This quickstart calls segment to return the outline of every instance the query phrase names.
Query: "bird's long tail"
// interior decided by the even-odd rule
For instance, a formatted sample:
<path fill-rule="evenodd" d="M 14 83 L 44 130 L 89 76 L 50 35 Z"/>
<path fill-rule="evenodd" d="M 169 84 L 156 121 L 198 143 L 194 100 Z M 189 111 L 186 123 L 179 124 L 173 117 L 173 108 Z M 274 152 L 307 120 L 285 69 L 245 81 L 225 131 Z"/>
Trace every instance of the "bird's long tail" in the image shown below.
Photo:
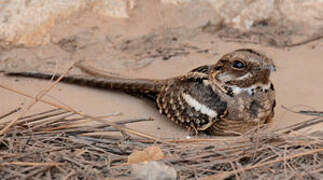
<path fill-rule="evenodd" d="M 97 88 L 106 89 L 118 90 L 123 91 L 130 94 L 147 96 L 148 97 L 153 97 L 157 95 L 165 81 L 161 80 L 137 79 L 128 79 L 116 77 L 102 78 L 85 76 L 77 75 L 70 75 L 62 77 L 61 81 L 66 83 Z M 57 80 L 62 74 L 54 74 L 38 72 L 5 72 L 5 75 L 10 76 L 16 76 L 33 78 L 51 80 Z"/>

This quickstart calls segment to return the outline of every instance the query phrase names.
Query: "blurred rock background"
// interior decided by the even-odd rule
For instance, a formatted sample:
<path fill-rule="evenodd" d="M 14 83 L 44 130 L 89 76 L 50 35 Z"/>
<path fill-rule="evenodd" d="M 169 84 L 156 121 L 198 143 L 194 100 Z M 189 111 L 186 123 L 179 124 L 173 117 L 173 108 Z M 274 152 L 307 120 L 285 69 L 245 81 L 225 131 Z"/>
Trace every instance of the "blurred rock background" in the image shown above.
<path fill-rule="evenodd" d="M 155 27 L 158 28 L 166 28 L 161 26 L 167 24 L 167 28 L 174 28 L 183 27 L 190 28 L 203 27 L 205 31 L 211 32 L 215 32 L 224 27 L 228 27 L 241 32 L 247 32 L 260 27 L 275 27 L 275 32 L 282 28 L 287 29 L 289 33 L 297 34 L 307 36 L 318 36 L 323 30 L 323 0 L 214 0 L 109 0 L 99 0 L 95 1 L 87 0 L 72 1 L 68 0 L 57 0 L 53 1 L 49 0 L 4 0 L 0 2 L 0 46 L 3 48 L 18 47 L 22 46 L 27 47 L 32 47 L 49 44 L 52 40 L 52 36 L 51 32 L 57 24 L 68 21 L 71 16 L 80 16 L 86 13 L 93 13 L 103 18 L 110 17 L 129 19 L 134 15 L 140 13 L 147 18 L 151 18 L 150 16 L 160 16 L 164 22 Z M 151 11 L 144 10 L 151 7 L 158 7 L 156 14 L 151 14 Z M 174 18 L 176 23 L 167 23 L 170 19 L 174 22 Z"/>

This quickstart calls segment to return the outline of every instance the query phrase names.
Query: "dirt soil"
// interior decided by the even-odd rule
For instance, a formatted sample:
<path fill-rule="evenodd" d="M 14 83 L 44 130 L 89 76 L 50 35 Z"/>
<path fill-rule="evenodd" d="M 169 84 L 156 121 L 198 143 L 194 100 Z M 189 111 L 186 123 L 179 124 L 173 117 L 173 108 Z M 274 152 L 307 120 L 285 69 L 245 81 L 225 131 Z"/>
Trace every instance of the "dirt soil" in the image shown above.
<path fill-rule="evenodd" d="M 46 46 L 31 48 L 17 48 L 2 51 L 0 55 L 0 69 L 9 70 L 22 70 L 62 72 L 74 61 L 81 59 L 85 60 L 85 63 L 100 69 L 126 77 L 137 78 L 152 78 L 161 79 L 183 74 L 200 65 L 213 64 L 224 54 L 239 48 L 254 48 L 263 52 L 273 59 L 279 70 L 271 75 L 275 85 L 277 94 L 277 106 L 273 124 L 271 128 L 280 128 L 306 120 L 312 117 L 296 114 L 286 110 L 282 106 L 295 110 L 312 110 L 323 111 L 323 80 L 322 76 L 323 58 L 323 39 L 293 47 L 273 46 L 266 42 L 266 38 L 259 38 L 255 41 L 247 43 L 241 36 L 233 36 L 232 31 L 222 30 L 226 27 L 213 27 L 209 23 L 202 27 L 194 28 L 182 26 L 176 27 L 177 19 L 165 21 L 164 17 L 159 14 L 152 7 L 151 12 L 155 12 L 150 17 L 134 12 L 129 19 L 110 19 L 99 17 L 93 14 L 87 13 L 76 15 L 59 23 L 51 33 L 52 43 Z M 177 126 L 158 113 L 153 103 L 139 98 L 120 93 L 107 90 L 99 90 L 60 83 L 49 92 L 46 98 L 57 103 L 61 103 L 93 116 L 105 115 L 118 112 L 122 113 L 122 115 L 111 117 L 111 121 L 123 119 L 131 119 L 152 117 L 155 121 L 136 123 L 128 127 L 159 137 L 184 137 L 188 135 L 188 131 Z M 35 96 L 43 89 L 49 86 L 50 82 L 42 80 L 22 78 L 13 78 L 0 75 L 1 84 Z M 27 107 L 32 100 L 0 88 L 0 114 L 4 114 L 17 107 Z M 39 103 L 29 111 L 33 113 L 52 108 L 47 105 Z M 305 131 L 315 131 L 323 128 L 322 123 Z M 277 34 L 276 40 L 286 39 L 286 34 L 282 33 L 280 38 Z M 77 74 L 82 73 L 76 68 L 69 73 Z M 231 42 L 232 38 L 236 38 L 237 42 Z M 267 31 L 272 27 L 266 27 Z M 261 37 L 265 37 L 264 33 Z"/>

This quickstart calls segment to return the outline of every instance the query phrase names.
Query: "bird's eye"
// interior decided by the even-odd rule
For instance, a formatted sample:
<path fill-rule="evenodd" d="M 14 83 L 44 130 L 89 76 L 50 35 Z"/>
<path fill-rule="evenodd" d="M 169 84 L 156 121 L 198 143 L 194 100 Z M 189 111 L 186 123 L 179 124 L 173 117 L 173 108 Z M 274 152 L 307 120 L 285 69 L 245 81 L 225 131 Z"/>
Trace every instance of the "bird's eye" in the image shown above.
<path fill-rule="evenodd" d="M 232 65 L 232 67 L 237 69 L 241 69 L 245 67 L 244 63 L 238 60 L 235 60 Z"/>

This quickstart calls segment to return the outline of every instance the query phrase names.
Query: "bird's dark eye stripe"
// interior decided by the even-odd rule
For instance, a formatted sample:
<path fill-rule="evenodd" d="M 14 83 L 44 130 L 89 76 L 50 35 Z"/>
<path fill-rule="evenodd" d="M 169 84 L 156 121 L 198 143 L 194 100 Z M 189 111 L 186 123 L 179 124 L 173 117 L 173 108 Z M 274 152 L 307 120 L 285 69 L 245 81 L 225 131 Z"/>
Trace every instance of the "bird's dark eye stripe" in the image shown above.
<path fill-rule="evenodd" d="M 237 60 L 233 62 L 232 66 L 235 68 L 240 69 L 245 67 L 245 65 L 240 61 Z"/>

